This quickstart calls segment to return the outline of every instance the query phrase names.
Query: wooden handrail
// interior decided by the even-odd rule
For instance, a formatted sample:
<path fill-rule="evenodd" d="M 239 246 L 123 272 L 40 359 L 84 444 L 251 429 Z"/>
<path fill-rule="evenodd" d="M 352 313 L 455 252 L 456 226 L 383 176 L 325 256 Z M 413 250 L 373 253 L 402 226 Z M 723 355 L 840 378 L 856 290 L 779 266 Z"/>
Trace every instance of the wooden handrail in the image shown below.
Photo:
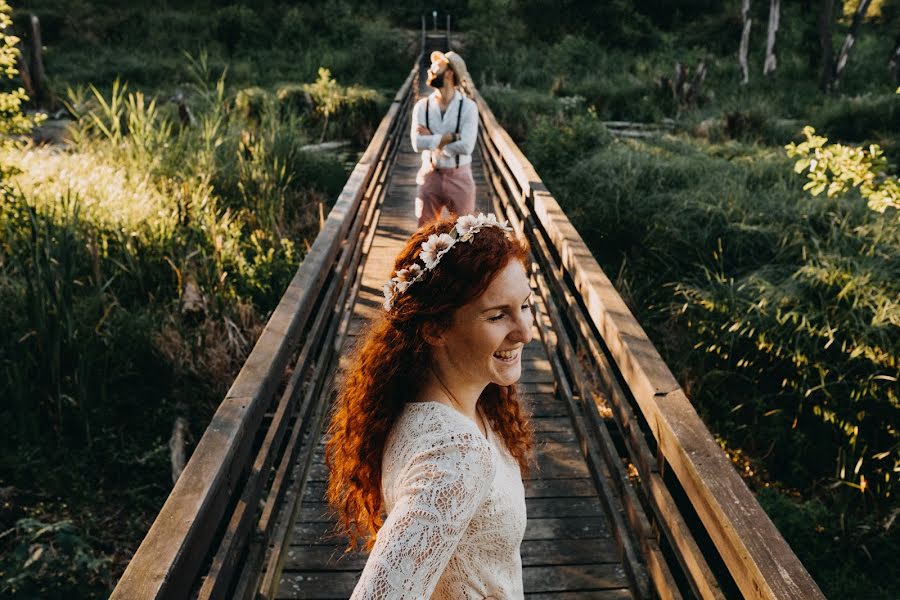
<path fill-rule="evenodd" d="M 669 465 L 743 597 L 775 600 L 824 598 L 819 588 L 797 558 L 704 425 L 678 383 L 557 202 L 529 162 L 496 119 L 470 79 L 465 82 L 466 89 L 478 104 L 485 148 L 491 150 L 482 157 L 499 173 L 508 174 L 505 194 L 520 213 L 532 235 L 541 237 L 553 256 L 546 256 L 549 265 L 558 270 L 559 292 L 570 297 L 569 311 L 578 312 L 569 322 L 591 341 L 590 352 L 596 365 L 607 364 L 606 375 L 613 374 L 611 401 L 622 403 L 633 397 L 635 406 L 617 406 L 618 424 L 626 440 L 642 435 L 636 423 L 622 423 L 622 419 L 637 412 L 652 432 L 657 452 L 657 465 L 648 465 L 647 456 L 633 456 L 634 464 L 643 466 L 641 482 L 675 550 L 694 554 L 678 557 L 699 597 L 722 598 L 697 545 L 680 539 L 689 532 L 682 516 L 658 512 L 675 506 L 667 489 L 661 487 L 661 465 Z"/>
<path fill-rule="evenodd" d="M 366 233 L 360 225 L 360 203 L 378 201 L 369 197 L 371 180 L 387 170 L 386 162 L 392 160 L 404 131 L 399 125 L 405 117 L 419 69 L 417 61 L 358 163 L 355 167 L 317 237 L 201 439 L 184 470 L 112 594 L 112 599 L 185 598 L 195 589 L 199 576 L 224 536 L 229 549 L 214 562 L 217 576 L 224 569 L 229 570 L 223 583 L 204 587 L 217 594 L 228 586 L 237 557 L 248 542 L 250 519 L 256 517 L 257 505 L 276 457 L 267 455 L 251 460 L 255 444 L 261 440 L 266 451 L 279 452 L 287 423 L 284 405 L 276 406 L 275 418 L 282 430 L 267 433 L 264 416 L 271 407 L 292 358 L 296 356 L 299 342 L 309 329 L 314 310 L 329 310 L 322 302 L 335 278 L 343 278 L 339 286 L 350 287 L 353 283 L 348 274 L 353 261 L 338 258 L 359 249 L 358 239 Z M 294 404 L 294 393 L 282 395 L 281 402 Z M 319 352 L 333 352 L 333 347 L 327 344 Z M 252 461 L 254 468 L 267 471 L 249 473 Z M 305 425 L 297 420 L 295 431 Z M 307 346 L 317 340 L 306 339 Z M 341 273 L 334 266 L 343 265 Z"/>

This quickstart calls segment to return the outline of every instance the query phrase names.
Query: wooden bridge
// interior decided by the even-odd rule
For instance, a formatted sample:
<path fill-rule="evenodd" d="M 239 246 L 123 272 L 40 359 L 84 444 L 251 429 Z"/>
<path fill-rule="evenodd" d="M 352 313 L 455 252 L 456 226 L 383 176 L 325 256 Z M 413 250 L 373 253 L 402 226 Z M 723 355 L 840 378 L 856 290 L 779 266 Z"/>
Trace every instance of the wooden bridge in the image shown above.
<path fill-rule="evenodd" d="M 764 512 L 693 409 L 691 403 L 550 192 L 469 80 L 466 87 L 480 108 L 479 140 L 473 163 L 479 211 L 494 211 L 531 242 L 535 339 L 525 348 L 520 388 L 534 416 L 537 469 L 525 483 L 528 523 L 521 550 L 527 599 L 713 598 L 818 599 L 821 592 Z M 347 541 L 336 535 L 324 495 L 326 475 L 323 432 L 341 363 L 368 321 L 381 310 L 381 286 L 390 274 L 396 254 L 416 225 L 412 210 L 419 159 L 410 146 L 408 121 L 413 102 L 424 89 L 422 54 L 399 91 L 288 288 L 111 597 L 116 600 L 160 598 L 349 598 L 366 556 L 342 552 Z M 423 38 L 423 48 L 429 51 L 445 38 Z"/>

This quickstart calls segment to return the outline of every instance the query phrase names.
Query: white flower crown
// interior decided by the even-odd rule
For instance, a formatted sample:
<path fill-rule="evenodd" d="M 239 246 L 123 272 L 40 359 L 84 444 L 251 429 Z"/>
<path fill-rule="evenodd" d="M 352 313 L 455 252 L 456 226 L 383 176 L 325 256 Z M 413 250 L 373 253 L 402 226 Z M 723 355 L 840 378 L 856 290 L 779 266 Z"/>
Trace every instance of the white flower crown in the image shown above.
<path fill-rule="evenodd" d="M 499 221 L 495 215 L 482 213 L 476 216 L 472 215 L 460 216 L 450 233 L 432 234 L 422 245 L 418 256 L 424 264 L 424 268 L 418 264 L 414 263 L 408 267 L 397 271 L 394 277 L 384 284 L 383 288 L 384 300 L 383 306 L 385 311 L 390 311 L 397 297 L 405 292 L 411 285 L 424 277 L 426 272 L 434 269 L 439 263 L 442 257 L 458 242 L 469 242 L 477 232 L 484 228 L 495 227 L 507 232 L 513 232 L 507 221 Z"/>

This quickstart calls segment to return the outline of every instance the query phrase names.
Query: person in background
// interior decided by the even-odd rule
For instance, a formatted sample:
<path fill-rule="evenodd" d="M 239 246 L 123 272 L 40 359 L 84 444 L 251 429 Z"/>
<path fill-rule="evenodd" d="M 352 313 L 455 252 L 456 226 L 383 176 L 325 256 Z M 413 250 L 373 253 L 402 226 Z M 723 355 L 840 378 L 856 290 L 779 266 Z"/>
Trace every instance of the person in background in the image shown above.
<path fill-rule="evenodd" d="M 453 215 L 471 214 L 475 207 L 475 185 L 471 170 L 472 153 L 475 146 L 478 129 L 478 110 L 475 102 L 462 94 L 461 86 L 467 76 L 465 61 L 455 52 L 432 52 L 426 83 L 436 89 L 433 93 L 419 100 L 414 107 L 411 122 L 411 138 L 413 150 L 422 154 L 422 166 L 416 178 L 417 188 L 415 211 L 419 227 L 439 217 L 444 206 Z"/>

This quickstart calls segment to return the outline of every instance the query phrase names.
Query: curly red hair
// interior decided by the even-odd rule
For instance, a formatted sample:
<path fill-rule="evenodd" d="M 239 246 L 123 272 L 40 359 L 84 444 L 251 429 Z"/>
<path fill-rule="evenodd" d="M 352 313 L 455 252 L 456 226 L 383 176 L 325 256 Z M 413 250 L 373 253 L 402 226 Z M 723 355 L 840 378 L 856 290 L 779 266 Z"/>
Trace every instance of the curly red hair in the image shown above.
<path fill-rule="evenodd" d="M 338 514 L 338 527 L 349 537 L 351 549 L 362 545 L 371 550 L 383 521 L 383 500 L 381 492 L 382 456 L 389 432 L 408 402 L 416 400 L 422 385 L 422 375 L 430 365 L 431 353 L 423 335 L 425 327 L 448 328 L 455 310 L 477 298 L 509 261 L 518 260 L 527 268 L 528 246 L 497 228 L 483 228 L 467 243 L 458 243 L 441 260 L 439 265 L 395 299 L 392 310 L 373 321 L 355 351 L 338 394 L 328 430 L 330 437 L 326 447 L 326 463 L 330 471 L 327 492 L 328 501 Z M 518 400 L 516 386 L 499 386 L 492 383 L 487 386 L 479 398 L 479 405 L 491 424 L 519 465 L 523 476 L 527 474 L 533 442 L 533 431 L 527 414 Z M 395 261 L 395 271 L 408 267 L 417 261 L 421 246 L 431 234 L 449 233 L 455 224 L 455 219 L 434 222 L 421 228 L 412 235 Z"/>

